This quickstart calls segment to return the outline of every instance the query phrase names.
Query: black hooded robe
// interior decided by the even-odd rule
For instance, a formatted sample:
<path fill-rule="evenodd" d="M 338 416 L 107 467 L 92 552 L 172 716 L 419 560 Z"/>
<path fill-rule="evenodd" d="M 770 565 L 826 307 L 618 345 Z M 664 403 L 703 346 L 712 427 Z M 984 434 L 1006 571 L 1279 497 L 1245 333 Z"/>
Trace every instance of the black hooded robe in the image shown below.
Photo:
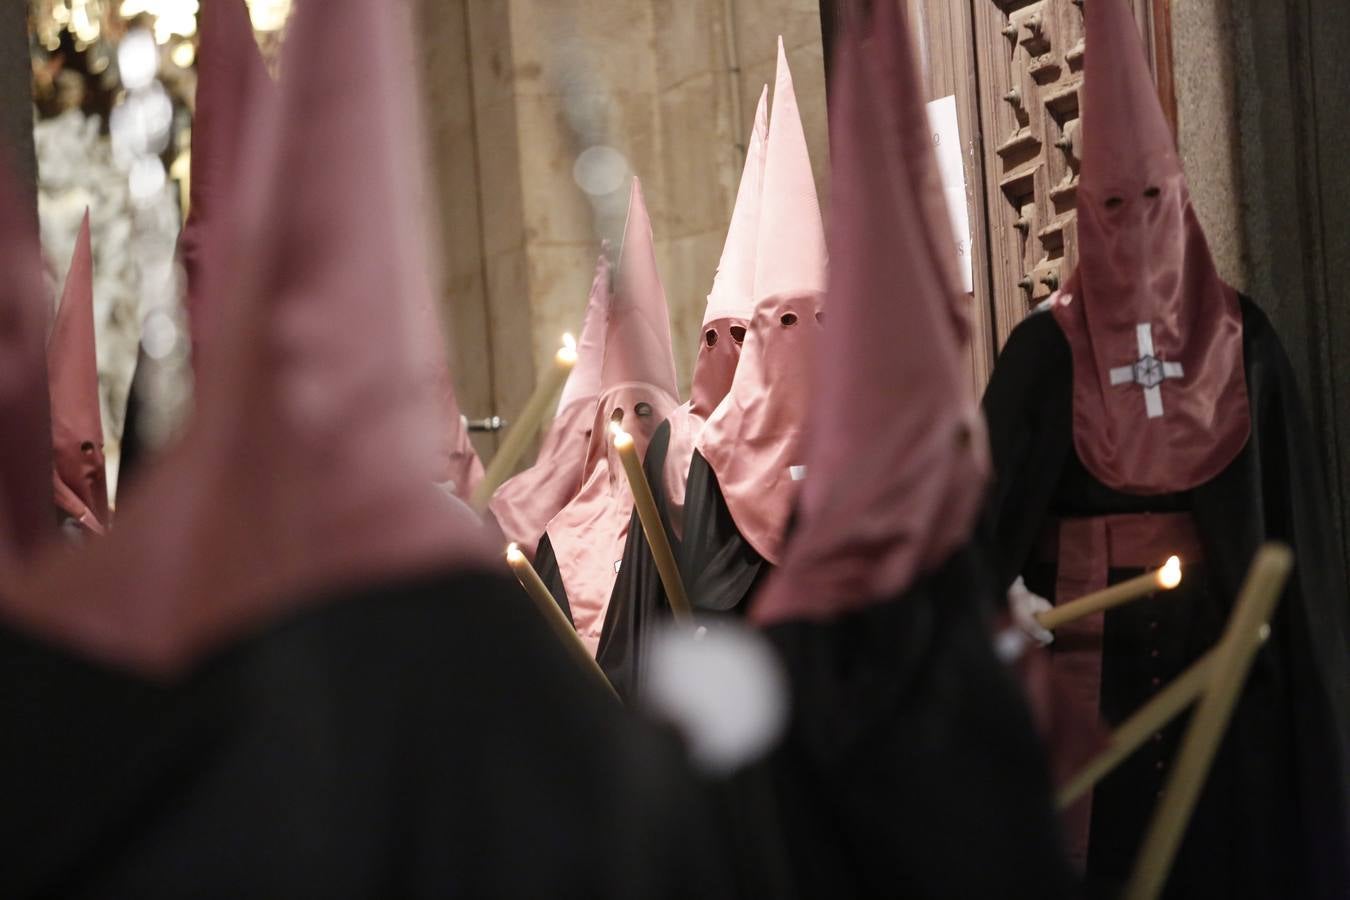
<path fill-rule="evenodd" d="M 991 616 L 995 581 L 985 552 L 971 544 L 897 596 L 823 622 L 797 621 L 770 626 L 766 632 L 787 665 L 793 701 L 788 735 L 766 765 L 775 781 L 781 826 L 799 897 L 1032 898 L 1052 900 L 1074 896 L 1075 882 L 1063 852 L 1044 755 L 1018 687 L 993 650 Z"/>
<path fill-rule="evenodd" d="M 725 499 L 715 473 L 700 453 L 695 449 L 691 461 L 685 494 L 684 535 L 680 557 L 680 570 L 692 603 L 697 609 L 712 613 L 744 615 L 755 590 L 773 568 L 740 533 Z"/>
<path fill-rule="evenodd" d="M 1003 586 L 1023 574 L 1030 589 L 1054 601 L 1056 563 L 1038 554 L 1037 545 L 1053 522 L 1122 513 L 1190 513 L 1203 548 L 1203 561 L 1187 568 L 1178 590 L 1111 610 L 1105 615 L 1099 712 L 1106 724 L 1118 724 L 1219 639 L 1252 556 L 1265 539 L 1290 543 L 1297 558 L 1289 586 L 1273 620 L 1271 640 L 1260 650 L 1168 881 L 1167 897 L 1350 898 L 1350 843 L 1347 827 L 1350 726 L 1350 637 L 1343 567 L 1329 519 L 1317 451 L 1285 353 L 1265 316 L 1248 298 L 1242 298 L 1244 357 L 1253 431 L 1247 445 L 1221 475 L 1189 492 L 1160 496 L 1128 495 L 1108 488 L 1086 471 L 1073 448 L 1071 350 L 1053 315 L 1034 313 L 1015 329 L 1002 352 L 983 400 L 997 477 L 991 508 Z M 1127 878 L 1186 723 L 1184 715 L 1101 783 L 1093 794 L 1086 870 L 1090 891 L 1109 894 Z M 1140 569 L 1111 569 L 1109 584 L 1140 574 Z"/>
<path fill-rule="evenodd" d="M 0 823 L 0 894 L 7 898 L 350 897 L 721 897 L 729 892 L 722 848 L 708 836 L 708 798 L 671 740 L 634 719 L 578 669 L 519 588 L 502 576 L 460 573 L 347 592 L 237 641 L 171 684 L 151 681 L 95 664 L 0 625 Z"/>

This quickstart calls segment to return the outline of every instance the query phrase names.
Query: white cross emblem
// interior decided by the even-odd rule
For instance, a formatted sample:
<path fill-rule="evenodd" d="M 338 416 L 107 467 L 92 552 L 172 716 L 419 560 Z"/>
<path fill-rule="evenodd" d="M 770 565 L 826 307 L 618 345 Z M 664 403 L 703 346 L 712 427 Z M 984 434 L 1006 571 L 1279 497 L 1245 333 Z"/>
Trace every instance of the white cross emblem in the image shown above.
<path fill-rule="evenodd" d="M 1109 371 L 1110 381 L 1113 386 L 1124 384 L 1137 384 L 1143 388 L 1148 419 L 1162 417 L 1164 411 L 1160 388 L 1163 380 L 1182 378 L 1184 369 L 1180 363 L 1160 361 L 1154 354 L 1154 348 L 1150 323 L 1140 323 L 1136 327 L 1139 358 L 1134 364 L 1113 368 Z"/>

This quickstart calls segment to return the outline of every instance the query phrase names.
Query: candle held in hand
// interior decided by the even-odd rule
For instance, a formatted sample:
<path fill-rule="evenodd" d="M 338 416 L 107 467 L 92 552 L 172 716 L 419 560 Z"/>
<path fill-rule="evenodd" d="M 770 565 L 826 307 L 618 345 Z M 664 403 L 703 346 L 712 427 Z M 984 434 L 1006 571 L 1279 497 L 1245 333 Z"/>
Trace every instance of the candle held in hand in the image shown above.
<path fill-rule="evenodd" d="M 1045 628 L 1052 630 L 1089 615 L 1106 610 L 1149 595 L 1159 590 L 1172 590 L 1180 584 L 1182 579 L 1182 571 L 1180 559 L 1174 554 L 1159 568 L 1055 607 L 1036 616 L 1037 621 Z"/>
<path fill-rule="evenodd" d="M 612 443 L 621 459 L 643 530 L 652 553 L 669 604 L 675 619 L 682 624 L 692 622 L 692 612 L 665 529 L 631 435 L 615 423 L 610 426 Z"/>
<path fill-rule="evenodd" d="M 508 564 L 520 583 L 574 659 L 595 677 L 617 698 L 617 693 L 584 644 L 531 563 L 514 542 L 507 546 L 505 556 Z"/>

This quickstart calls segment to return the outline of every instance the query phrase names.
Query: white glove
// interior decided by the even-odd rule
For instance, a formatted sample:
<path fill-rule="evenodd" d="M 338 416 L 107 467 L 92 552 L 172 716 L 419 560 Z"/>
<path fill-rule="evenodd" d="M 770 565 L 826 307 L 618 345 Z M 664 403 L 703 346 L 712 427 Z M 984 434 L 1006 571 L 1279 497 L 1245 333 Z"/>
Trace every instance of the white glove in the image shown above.
<path fill-rule="evenodd" d="M 1054 635 L 1037 621 L 1036 614 L 1050 610 L 1053 606 L 1049 601 L 1027 589 L 1022 578 L 1018 577 L 1008 590 L 1008 603 L 1015 625 L 1044 647 L 1054 641 Z"/>

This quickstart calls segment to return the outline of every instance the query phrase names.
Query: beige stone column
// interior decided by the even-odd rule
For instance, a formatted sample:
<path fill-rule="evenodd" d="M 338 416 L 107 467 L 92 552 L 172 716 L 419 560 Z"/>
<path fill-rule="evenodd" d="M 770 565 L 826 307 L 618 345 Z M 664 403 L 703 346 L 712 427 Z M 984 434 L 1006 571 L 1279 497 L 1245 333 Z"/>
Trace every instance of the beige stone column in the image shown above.
<path fill-rule="evenodd" d="M 777 33 L 785 33 L 819 181 L 827 170 L 824 95 L 819 23 L 814 0 L 418 0 L 421 67 L 443 240 L 445 309 L 451 326 L 457 385 L 466 414 L 514 416 L 528 396 L 538 370 L 554 353 L 561 332 L 579 329 L 599 241 L 609 238 L 616 261 L 625 220 L 630 174 L 640 176 L 651 212 L 661 272 L 670 304 L 676 357 L 682 388 L 687 390 L 706 294 L 712 281 L 739 179 L 745 140 L 761 85 L 772 80 Z M 586 152 L 604 164 L 578 180 L 577 161 Z M 479 441 L 480 451 L 490 456 L 491 441 Z"/>

